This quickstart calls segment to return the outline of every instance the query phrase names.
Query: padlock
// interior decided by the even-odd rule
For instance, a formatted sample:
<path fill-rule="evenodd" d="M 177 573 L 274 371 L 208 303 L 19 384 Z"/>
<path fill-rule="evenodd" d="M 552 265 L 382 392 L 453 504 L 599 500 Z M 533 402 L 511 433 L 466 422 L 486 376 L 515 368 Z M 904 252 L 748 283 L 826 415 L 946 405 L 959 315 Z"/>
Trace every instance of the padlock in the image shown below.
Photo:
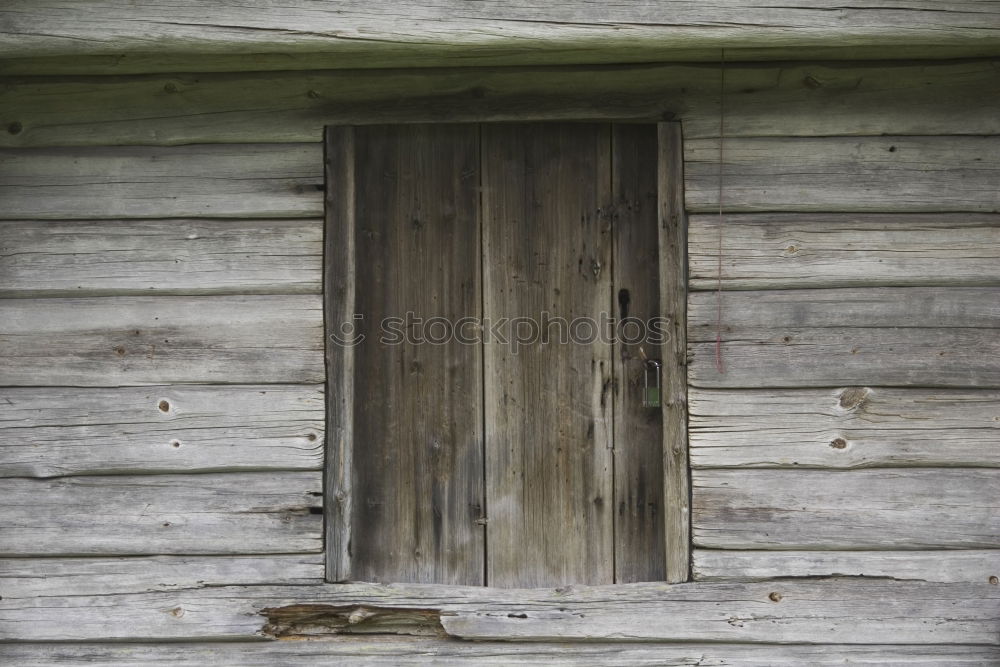
<path fill-rule="evenodd" d="M 648 408 L 657 408 L 661 406 L 661 361 L 653 359 L 647 359 L 644 364 L 644 378 L 643 397 L 642 406 Z"/>

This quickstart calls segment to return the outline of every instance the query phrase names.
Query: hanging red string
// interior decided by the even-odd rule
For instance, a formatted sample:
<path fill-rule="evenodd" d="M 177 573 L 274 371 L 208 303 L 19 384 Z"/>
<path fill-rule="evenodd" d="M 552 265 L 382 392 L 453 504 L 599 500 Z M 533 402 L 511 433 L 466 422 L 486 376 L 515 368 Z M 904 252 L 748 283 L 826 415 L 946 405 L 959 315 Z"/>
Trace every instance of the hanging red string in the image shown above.
<path fill-rule="evenodd" d="M 725 80 L 725 50 L 722 48 L 720 59 L 720 80 L 719 145 L 718 168 L 718 201 L 719 211 L 718 224 L 717 275 L 716 301 L 717 309 L 715 356 L 716 369 L 720 373 L 725 373 L 722 354 L 722 332 L 723 296 L 722 292 L 723 250 L 723 230 L 724 218 L 723 195 L 724 156 Z"/>

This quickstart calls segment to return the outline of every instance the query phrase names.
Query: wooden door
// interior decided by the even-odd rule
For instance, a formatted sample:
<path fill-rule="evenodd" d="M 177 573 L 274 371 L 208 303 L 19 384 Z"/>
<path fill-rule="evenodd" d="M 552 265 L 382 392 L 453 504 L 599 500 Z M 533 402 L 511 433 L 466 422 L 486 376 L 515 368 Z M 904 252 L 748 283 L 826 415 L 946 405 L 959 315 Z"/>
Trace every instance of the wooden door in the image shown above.
<path fill-rule="evenodd" d="M 356 323 L 361 342 L 329 342 L 330 405 L 327 519 L 331 579 L 452 583 L 518 587 L 662 580 L 666 577 L 662 410 L 641 403 L 650 361 L 664 355 L 652 337 L 622 340 L 619 322 L 626 317 L 647 324 L 662 311 L 657 126 L 598 123 L 506 123 L 349 127 L 327 131 L 327 332 L 340 336 L 345 323 Z"/>

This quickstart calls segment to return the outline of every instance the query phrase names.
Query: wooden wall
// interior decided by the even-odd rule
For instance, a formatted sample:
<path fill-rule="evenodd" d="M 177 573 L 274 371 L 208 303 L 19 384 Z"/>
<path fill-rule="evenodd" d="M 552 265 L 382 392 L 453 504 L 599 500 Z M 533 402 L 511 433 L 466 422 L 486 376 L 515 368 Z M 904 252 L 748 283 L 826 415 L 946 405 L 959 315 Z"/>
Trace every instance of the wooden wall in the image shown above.
<path fill-rule="evenodd" d="M 996 581 L 1000 542 L 1000 330 L 1000 193 L 1000 135 L 955 136 L 962 128 L 943 125 L 918 135 L 753 137 L 740 133 L 722 142 L 722 202 L 719 206 L 719 138 L 700 138 L 686 142 L 686 195 L 690 215 L 689 380 L 695 579 L 702 580 L 843 574 L 929 580 Z M 717 359 L 716 335 L 721 336 L 721 371 Z"/>
<path fill-rule="evenodd" d="M 0 587 L 4 605 L 2 639 L 23 638 L 30 614 L 42 615 L 78 632 L 87 624 L 48 612 L 45 589 L 60 597 L 141 590 L 176 590 L 224 584 L 319 583 L 323 575 L 321 495 L 324 436 L 324 374 L 321 287 L 322 225 L 322 153 L 320 144 L 153 146 L 105 146 L 95 143 L 73 148 L 5 149 L 0 156 L 0 500 Z M 182 620 L 172 604 L 157 611 L 164 621 Z"/>
<path fill-rule="evenodd" d="M 659 664 L 996 664 L 1000 616 L 997 441 L 1000 430 L 998 270 L 1000 141 L 996 63 L 963 62 L 746 65 L 728 70 L 722 230 L 722 374 L 716 370 L 718 215 L 718 68 L 706 66 L 459 71 L 7 78 L 0 93 L 0 383 L 0 643 L 0 656 L 10 664 L 135 664 L 167 660 L 181 664 L 313 664 L 324 659 L 387 664 L 454 658 L 491 665 L 500 656 L 529 664 L 653 662 Z M 665 113 L 683 122 L 689 233 L 689 371 L 694 555 L 694 583 L 506 592 L 414 586 L 324 585 L 321 524 L 324 382 L 321 298 L 323 124 L 348 121 L 498 118 L 661 118 Z M 267 642 L 276 636 L 372 631 L 382 634 L 318 642 Z M 403 617 L 387 607 L 423 610 Z"/>

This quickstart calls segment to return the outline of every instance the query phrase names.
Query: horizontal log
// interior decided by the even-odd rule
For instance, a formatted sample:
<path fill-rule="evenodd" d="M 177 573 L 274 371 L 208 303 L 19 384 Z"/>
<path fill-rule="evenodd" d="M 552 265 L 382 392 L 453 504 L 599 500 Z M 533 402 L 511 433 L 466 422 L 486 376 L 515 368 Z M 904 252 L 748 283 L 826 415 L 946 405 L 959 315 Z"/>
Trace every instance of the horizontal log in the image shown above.
<path fill-rule="evenodd" d="M 30 149 L 0 149 L 0 200 L 4 201 L 0 219 L 53 219 L 211 217 L 259 218 L 316 217 L 323 215 L 322 144 L 251 144 L 150 147 L 146 146 Z"/>
<path fill-rule="evenodd" d="M 687 63 L 516 68 L 475 67 L 424 69 L 174 74 L 95 78 L 8 78 L 0 90 L 0 127 L 17 127 L 18 132 L 0 132 L 0 147 L 182 144 L 319 141 L 324 125 L 335 124 L 552 119 L 662 119 L 666 114 L 682 121 L 687 139 L 718 136 L 721 72 L 719 65 Z M 726 136 L 903 135 L 1000 134 L 1000 84 L 994 60 L 977 61 L 822 63 L 796 64 L 728 63 L 726 70 Z M 56 99 L 72 100 L 72 104 L 51 104 Z"/>
<path fill-rule="evenodd" d="M 825 577 L 843 575 L 947 583 L 990 583 L 1000 574 L 1000 550 L 889 551 L 747 551 L 696 549 L 693 554 L 693 576 L 696 581 L 757 580 L 793 577 Z"/>
<path fill-rule="evenodd" d="M 324 378 L 322 302 L 319 296 L 183 296 L 26 299 L 0 299 L 0 386 L 112 386 L 181 383 L 322 383 Z"/>
<path fill-rule="evenodd" d="M 289 667 L 310 667 L 332 661 L 342 664 L 394 667 L 398 665 L 433 665 L 455 662 L 465 665 L 496 665 L 507 662 L 530 665 L 618 667 L 623 664 L 674 667 L 715 664 L 739 667 L 758 667 L 762 665 L 804 665 L 830 667 L 846 664 L 865 666 L 906 665 L 972 667 L 994 666 L 1000 658 L 1000 650 L 990 646 L 802 645 L 697 644 L 634 644 L 602 642 L 458 642 L 446 638 L 366 636 L 341 641 L 290 642 L 104 643 L 8 644 L 0 646 L 0 653 L 12 664 L 27 667 L 49 667 L 54 664 L 94 667 L 120 667 L 124 665 L 176 665 L 180 667 L 202 667 L 209 664 L 219 667 L 270 667 L 278 663 Z"/>
<path fill-rule="evenodd" d="M 320 472 L 269 472 L 185 475 L 115 476 L 68 477 L 51 480 L 14 478 L 0 479 L 0 494 L 3 510 L 0 514 L 0 531 L 5 536 L 0 548 L 1 556 L 209 554 L 240 554 L 318 552 L 322 550 L 322 481 Z"/>
<path fill-rule="evenodd" d="M 5 70 L 37 73 L 178 71 L 206 69 L 283 70 L 316 67 L 413 67 L 442 65 L 560 63 L 677 60 L 718 60 L 723 48 L 727 58 L 749 60 L 824 57 L 852 58 L 965 57 L 1000 54 L 1000 11 L 994 2 L 929 3 L 924 0 L 858 3 L 848 8 L 813 2 L 777 5 L 757 1 L 675 2 L 665 5 L 628 1 L 609 7 L 591 0 L 541 4 L 520 0 L 499 5 L 445 0 L 429 2 L 349 1 L 329 8 L 303 0 L 281 3 L 252 2 L 249 7 L 231 1 L 214 3 L 209 11 L 195 0 L 136 6 L 123 0 L 76 7 L 52 1 L 8 0 L 0 17 L 6 39 L 0 50 L 0 59 L 15 59 Z"/>
<path fill-rule="evenodd" d="M 1000 212 L 1000 191 L 994 186 L 1000 176 L 1000 136 L 969 137 L 949 136 L 928 137 L 890 136 L 883 137 L 765 138 L 727 138 L 723 145 L 723 208 L 728 211 L 879 212 Z M 696 139 L 685 142 L 685 190 L 687 207 L 694 212 L 719 212 L 719 139 Z"/>
<path fill-rule="evenodd" d="M 779 289 L 817 287 L 858 287 L 908 285 L 1000 285 L 1000 215 L 990 214 L 731 214 L 720 220 L 718 215 L 696 215 L 689 218 L 689 247 L 690 287 L 697 290 L 716 289 L 719 283 L 719 228 L 721 223 L 723 240 L 721 281 L 723 289 Z"/>
<path fill-rule="evenodd" d="M 287 470 L 317 470 L 322 468 L 324 439 L 324 401 L 322 385 L 198 386 L 173 385 L 169 386 L 116 388 L 0 388 L 0 477 L 45 477 L 86 474 L 128 474 L 282 469 Z"/>
<path fill-rule="evenodd" d="M 877 386 L 968 387 L 1000 387 L 1000 317 L 995 288 L 889 288 L 722 292 L 721 351 L 722 373 L 716 365 L 716 337 L 719 319 L 716 293 L 694 292 L 688 296 L 689 383 L 701 387 L 724 388 Z"/>
<path fill-rule="evenodd" d="M 5 599 L 57 596 L 86 596 L 112 593 L 120 594 L 205 588 L 211 586 L 255 585 L 290 585 L 321 584 L 323 580 L 323 554 L 270 554 L 261 556 L 143 556 L 104 558 L 0 558 L 0 588 Z"/>
<path fill-rule="evenodd" d="M 1000 467 L 1000 448 L 995 446 L 1000 436 L 1000 392 L 984 390 L 977 391 L 849 387 L 834 389 L 713 390 L 692 389 L 689 394 L 690 420 L 690 459 L 693 468 L 734 467 L 800 467 L 845 468 L 927 466 L 977 466 Z"/>
<path fill-rule="evenodd" d="M 991 469 L 936 469 L 913 470 L 901 469 L 843 471 L 801 470 L 697 470 L 692 473 L 692 524 L 695 546 L 720 549 L 842 550 L 879 549 L 1000 548 L 1000 471 Z"/>
<path fill-rule="evenodd" d="M 1000 588 L 989 583 L 941 584 L 851 578 L 748 583 L 622 584 L 612 586 L 509 590 L 472 587 L 354 584 L 315 586 L 234 586 L 163 592 L 77 596 L 17 598 L 0 600 L 4 639 L 17 641 L 162 640 L 250 639 L 276 636 L 337 638 L 349 643 L 360 633 L 422 633 L 470 640 L 577 641 L 654 641 L 771 643 L 930 644 L 955 643 L 998 645 L 996 626 L 1000 613 Z"/>
<path fill-rule="evenodd" d="M 31 296 L 142 294 L 320 293 L 322 278 L 322 220 L 227 220 L 183 219 L 177 220 L 45 221 L 0 221 L 0 297 Z"/>

